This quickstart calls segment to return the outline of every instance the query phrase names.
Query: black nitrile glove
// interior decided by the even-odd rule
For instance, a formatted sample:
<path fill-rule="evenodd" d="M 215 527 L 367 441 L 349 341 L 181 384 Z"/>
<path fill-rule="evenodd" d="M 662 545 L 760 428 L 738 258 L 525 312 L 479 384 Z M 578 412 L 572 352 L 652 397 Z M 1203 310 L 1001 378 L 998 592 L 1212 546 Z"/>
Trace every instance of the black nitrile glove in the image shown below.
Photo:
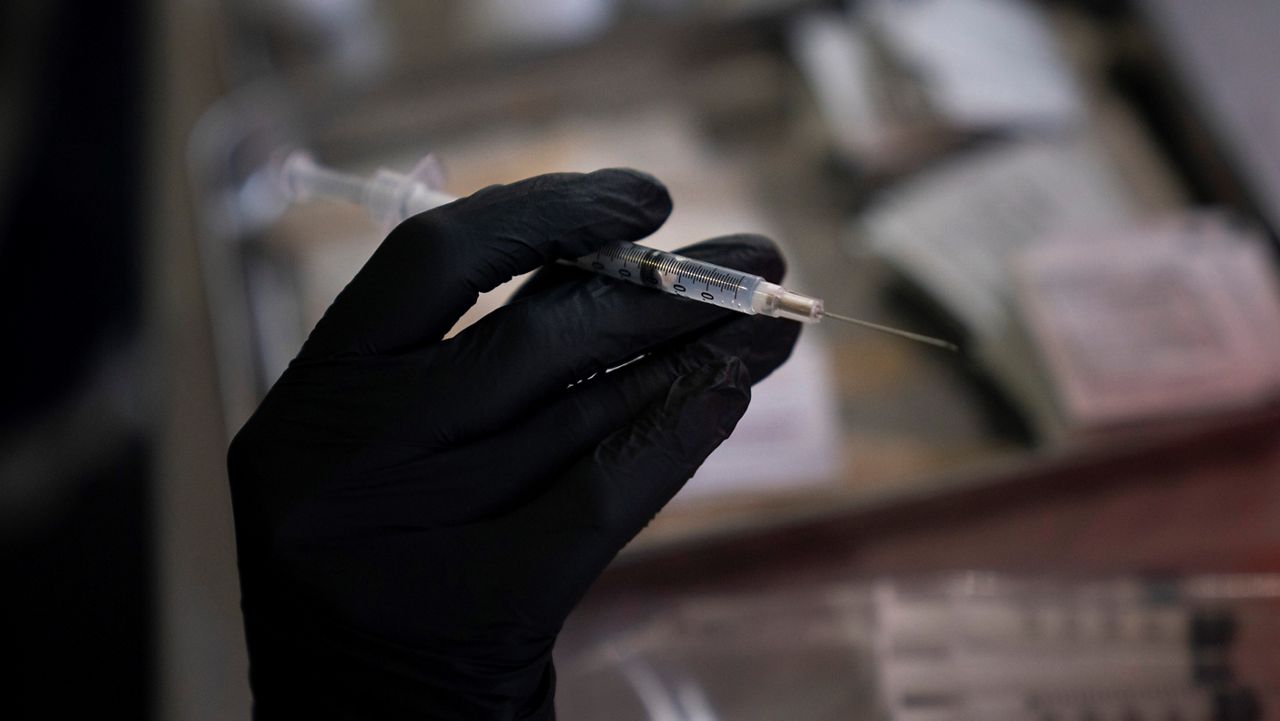
<path fill-rule="evenodd" d="M 483 291 L 554 260 L 585 255 L 608 241 L 643 239 L 670 213 L 670 198 L 659 182 L 633 171 L 607 170 L 585 175 L 559 173 L 492 188 L 410 219 L 392 232 L 321 320 L 297 357 L 232 443 L 229 464 L 256 719 L 545 719 L 553 716 L 552 648 L 565 617 L 617 552 L 644 527 L 730 432 L 748 405 L 749 388 L 787 358 L 800 328 L 794 322 L 738 314 L 559 266 L 546 267 L 508 304 L 447 341 L 442 336 Z M 686 254 L 781 280 L 783 263 L 769 241 L 743 235 L 695 245 Z M 648 356 L 611 373 L 602 372 L 644 354 Z"/>

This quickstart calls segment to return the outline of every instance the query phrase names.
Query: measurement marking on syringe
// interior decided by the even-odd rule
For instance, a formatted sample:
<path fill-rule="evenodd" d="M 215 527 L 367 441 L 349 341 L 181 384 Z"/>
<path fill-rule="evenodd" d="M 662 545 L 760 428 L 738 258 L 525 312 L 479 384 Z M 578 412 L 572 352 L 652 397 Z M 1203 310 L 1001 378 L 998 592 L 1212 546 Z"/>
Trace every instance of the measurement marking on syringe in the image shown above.
<path fill-rule="evenodd" d="M 747 277 L 740 273 L 691 259 L 674 256 L 652 248 L 637 246 L 612 245 L 597 250 L 594 261 L 590 265 L 595 270 L 609 273 L 624 280 L 636 280 L 645 285 L 660 287 L 665 285 L 672 293 L 689 296 L 691 285 L 700 284 L 705 288 L 693 295 L 709 302 L 741 304 L 743 291 L 748 288 Z"/>

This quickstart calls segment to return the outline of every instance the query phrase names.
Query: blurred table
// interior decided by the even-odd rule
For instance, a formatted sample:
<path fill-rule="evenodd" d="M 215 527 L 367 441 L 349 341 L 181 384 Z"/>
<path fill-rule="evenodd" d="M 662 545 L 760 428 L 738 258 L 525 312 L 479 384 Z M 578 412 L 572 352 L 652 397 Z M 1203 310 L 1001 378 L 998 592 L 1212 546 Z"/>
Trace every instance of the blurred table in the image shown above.
<path fill-rule="evenodd" d="M 1092 452 L 1060 457 L 1037 467 L 992 475 L 982 487 L 920 496 L 912 501 L 878 509 L 849 508 L 820 519 L 635 555 L 609 569 L 584 606 L 586 615 L 618 598 L 657 597 L 677 589 L 683 592 L 794 588 L 809 582 L 967 569 L 1073 575 L 1142 572 L 1280 571 L 1280 406 L 1192 427 L 1122 449 L 1099 447 Z"/>

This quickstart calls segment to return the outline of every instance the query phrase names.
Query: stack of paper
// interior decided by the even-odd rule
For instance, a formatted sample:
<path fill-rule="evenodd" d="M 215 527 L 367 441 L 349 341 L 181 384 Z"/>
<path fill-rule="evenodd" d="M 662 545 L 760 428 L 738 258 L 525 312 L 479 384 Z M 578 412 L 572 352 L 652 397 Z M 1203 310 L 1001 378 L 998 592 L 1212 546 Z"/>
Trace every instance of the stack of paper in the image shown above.
<path fill-rule="evenodd" d="M 1127 197 L 1118 178 L 1087 141 L 1020 140 L 962 156 L 882 197 L 851 228 L 850 243 L 881 258 L 953 319 L 968 336 L 970 351 L 1022 410 L 1042 439 L 1053 440 L 1115 425 L 1172 418 L 1245 405 L 1270 396 L 1280 385 L 1280 299 L 1266 242 L 1218 214 L 1196 213 L 1156 222 L 1139 220 L 1138 204 Z"/>
<path fill-rule="evenodd" d="M 1218 215 L 1200 215 L 1177 222 L 1162 222 L 1104 234 L 1056 238 L 1024 253 L 1015 264 L 1015 282 L 1025 324 L 1051 380 L 1060 413 L 1069 427 L 1089 428 L 1238 407 L 1271 397 L 1280 386 L 1280 297 L 1266 245 L 1259 236 L 1238 229 Z"/>
<path fill-rule="evenodd" d="M 875 253 L 926 290 L 974 336 L 996 337 L 1007 323 L 1011 291 L 1006 261 L 1014 254 L 1055 233 L 1112 227 L 1132 219 L 1131 207 L 1117 181 L 1087 143 L 1079 141 L 1058 142 L 1023 141 L 998 146 L 959 157 L 887 195 L 865 213 L 852 229 L 851 243 Z"/>

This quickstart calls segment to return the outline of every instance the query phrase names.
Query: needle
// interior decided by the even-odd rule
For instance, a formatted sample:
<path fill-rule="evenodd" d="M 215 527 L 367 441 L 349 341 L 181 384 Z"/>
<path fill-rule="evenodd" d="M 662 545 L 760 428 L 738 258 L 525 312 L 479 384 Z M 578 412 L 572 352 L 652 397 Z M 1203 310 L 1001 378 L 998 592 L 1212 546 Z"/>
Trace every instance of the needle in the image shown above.
<path fill-rule="evenodd" d="M 822 317 L 834 319 L 913 340 L 955 352 L 959 350 L 957 345 L 940 339 L 890 327 L 829 312 L 824 312 Z"/>

